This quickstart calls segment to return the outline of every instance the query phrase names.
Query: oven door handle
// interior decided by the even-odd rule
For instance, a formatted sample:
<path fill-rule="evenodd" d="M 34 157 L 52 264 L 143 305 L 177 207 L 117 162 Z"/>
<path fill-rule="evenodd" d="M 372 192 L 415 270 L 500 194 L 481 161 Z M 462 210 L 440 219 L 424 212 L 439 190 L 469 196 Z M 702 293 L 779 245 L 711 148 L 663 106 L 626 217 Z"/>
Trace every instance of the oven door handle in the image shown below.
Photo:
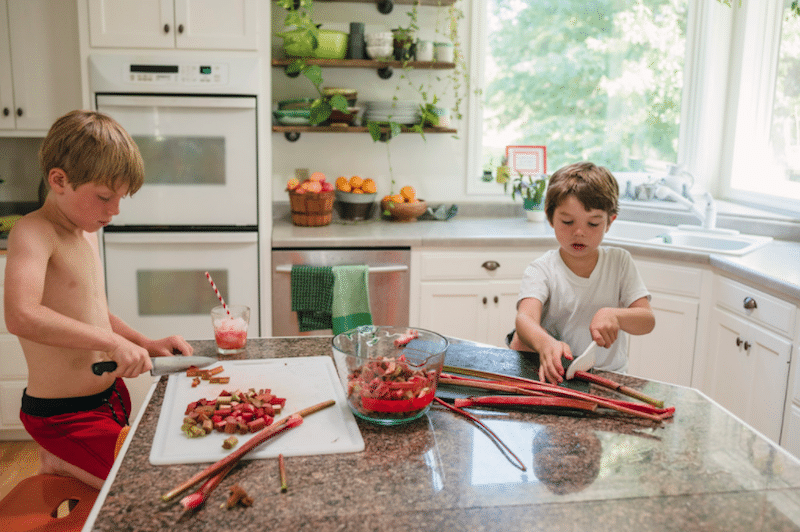
<path fill-rule="evenodd" d="M 188 231 L 186 232 L 103 232 L 103 240 L 105 244 L 168 244 L 172 243 L 179 244 L 228 243 L 233 244 L 258 242 L 258 232 L 198 232 Z"/>
<path fill-rule="evenodd" d="M 386 265 L 384 266 L 369 266 L 368 269 L 369 273 L 389 273 L 404 272 L 409 270 L 409 267 L 406 265 Z M 276 266 L 275 271 L 279 273 L 290 273 L 293 265 L 289 264 L 285 264 L 283 265 Z"/>
<path fill-rule="evenodd" d="M 236 108 L 247 109 L 256 107 L 255 98 L 237 97 L 181 96 L 165 96 L 159 95 L 155 96 L 111 95 L 100 95 L 96 97 L 98 109 L 111 106 L 124 107 L 141 107 L 145 108 L 162 107 L 187 108 L 214 108 L 219 109 Z"/>

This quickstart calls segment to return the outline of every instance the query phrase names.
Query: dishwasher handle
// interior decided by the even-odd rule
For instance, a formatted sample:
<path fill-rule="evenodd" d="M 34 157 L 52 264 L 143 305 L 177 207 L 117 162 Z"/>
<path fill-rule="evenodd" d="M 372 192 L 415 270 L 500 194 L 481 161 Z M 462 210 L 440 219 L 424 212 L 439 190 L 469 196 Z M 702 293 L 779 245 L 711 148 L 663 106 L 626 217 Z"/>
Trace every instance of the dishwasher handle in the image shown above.
<path fill-rule="evenodd" d="M 409 267 L 406 265 L 387 265 L 383 266 L 369 266 L 368 269 L 369 273 L 391 273 L 408 271 Z M 282 265 L 276 266 L 275 271 L 281 273 L 290 273 L 293 265 L 289 264 L 284 264 Z"/>

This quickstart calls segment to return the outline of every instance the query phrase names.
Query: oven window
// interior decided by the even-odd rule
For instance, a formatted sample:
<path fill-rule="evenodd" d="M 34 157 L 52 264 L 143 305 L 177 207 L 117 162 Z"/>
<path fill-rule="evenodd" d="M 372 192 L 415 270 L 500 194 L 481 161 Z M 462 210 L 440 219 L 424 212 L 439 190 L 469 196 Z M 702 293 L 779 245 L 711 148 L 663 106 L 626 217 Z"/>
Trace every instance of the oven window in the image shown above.
<path fill-rule="evenodd" d="M 213 307 L 218 306 L 219 302 L 205 277 L 205 271 L 191 270 L 137 270 L 137 292 L 139 316 L 188 315 L 208 314 Z M 228 294 L 228 272 L 224 270 L 208 270 L 221 294 Z"/>
<path fill-rule="evenodd" d="M 180 185 L 224 185 L 226 180 L 225 165 L 225 137 L 153 136 L 132 136 L 140 150 L 144 161 L 147 184 Z"/>

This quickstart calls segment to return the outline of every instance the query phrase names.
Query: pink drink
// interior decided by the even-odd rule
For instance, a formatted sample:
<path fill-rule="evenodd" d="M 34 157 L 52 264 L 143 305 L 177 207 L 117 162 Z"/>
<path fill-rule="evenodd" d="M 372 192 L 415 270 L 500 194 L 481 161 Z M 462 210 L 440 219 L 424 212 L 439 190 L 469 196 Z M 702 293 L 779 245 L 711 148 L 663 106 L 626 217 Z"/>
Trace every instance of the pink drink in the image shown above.
<path fill-rule="evenodd" d="M 218 353 L 223 354 L 231 354 L 240 352 L 244 350 L 247 340 L 249 317 L 249 308 L 244 306 L 231 306 L 227 308 L 221 307 L 215 307 L 212 311 L 212 320 L 214 331 L 214 335 L 217 346 Z"/>

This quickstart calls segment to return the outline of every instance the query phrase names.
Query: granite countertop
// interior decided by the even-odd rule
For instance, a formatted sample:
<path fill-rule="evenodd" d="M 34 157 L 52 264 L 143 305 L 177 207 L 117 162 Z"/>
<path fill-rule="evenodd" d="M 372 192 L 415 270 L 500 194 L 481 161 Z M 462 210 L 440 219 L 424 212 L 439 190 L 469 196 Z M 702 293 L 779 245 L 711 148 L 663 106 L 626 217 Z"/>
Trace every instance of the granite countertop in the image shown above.
<path fill-rule="evenodd" d="M 277 248 L 405 247 L 415 248 L 436 247 L 509 247 L 513 248 L 554 247 L 558 245 L 551 227 L 545 222 L 527 222 L 523 217 L 459 216 L 447 221 L 419 221 L 411 223 L 401 223 L 374 219 L 361 222 L 348 222 L 335 219 L 330 225 L 321 227 L 301 227 L 293 225 L 289 216 L 283 215 L 279 215 L 273 220 L 272 247 Z M 648 244 L 642 244 L 606 237 L 605 244 L 625 248 L 637 257 L 708 265 L 721 271 L 741 278 L 781 297 L 800 300 L 800 242 L 791 240 L 776 240 L 742 257 L 689 251 Z"/>
<path fill-rule="evenodd" d="M 437 405 L 412 424 L 383 428 L 358 419 L 357 423 L 365 443 L 364 452 L 286 458 L 290 490 L 281 494 L 277 459 L 245 460 L 226 477 L 202 510 L 183 522 L 177 522 L 182 512 L 179 502 L 162 503 L 158 497 L 203 468 L 204 464 L 152 466 L 148 458 L 166 386 L 166 377 L 154 386 L 152 398 L 137 420 L 124 449 L 84 530 L 101 530 L 282 531 L 388 531 L 505 530 L 509 531 L 598 530 L 719 531 L 800 530 L 800 463 L 696 390 L 616 375 L 612 377 L 676 407 L 675 417 L 662 425 L 618 416 L 572 416 L 520 411 L 472 410 L 508 444 L 529 468 L 525 472 L 515 468 L 485 434 L 467 420 Z M 272 358 L 302 356 L 331 356 L 330 337 L 250 339 L 244 358 Z M 219 507 L 235 482 L 255 498 L 252 507 L 226 510 Z M 214 355 L 213 341 L 193 341 L 197 355 Z"/>

